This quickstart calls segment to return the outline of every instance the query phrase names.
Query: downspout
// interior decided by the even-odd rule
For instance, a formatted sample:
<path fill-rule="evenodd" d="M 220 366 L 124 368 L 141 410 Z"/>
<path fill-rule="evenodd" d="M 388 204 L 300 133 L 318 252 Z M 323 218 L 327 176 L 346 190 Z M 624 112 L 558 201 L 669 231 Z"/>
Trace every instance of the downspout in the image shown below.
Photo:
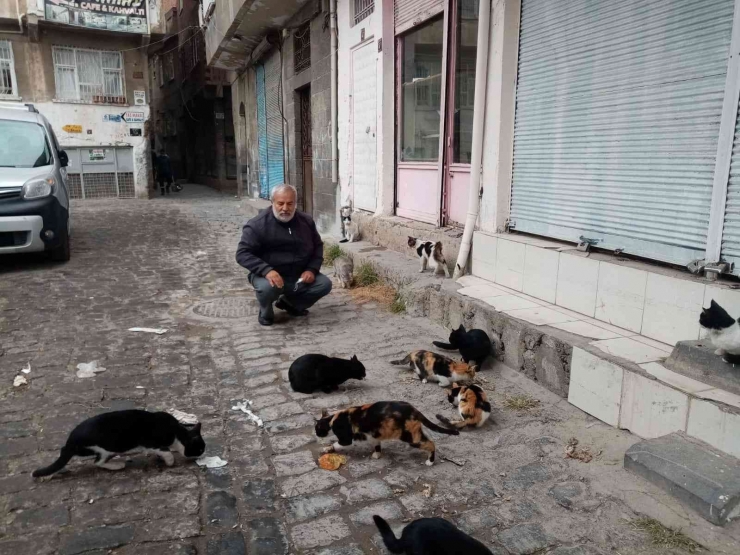
<path fill-rule="evenodd" d="M 485 116 L 490 23 L 491 9 L 491 0 L 482 0 L 479 5 L 479 11 L 477 43 L 476 78 L 474 97 L 474 110 L 471 153 L 471 169 L 468 202 L 468 209 L 463 236 L 454 272 L 453 279 L 461 277 L 465 272 L 471 248 L 473 234 L 480 210 L 480 201 L 482 194 L 480 183 L 482 168 L 483 135 Z"/>
<path fill-rule="evenodd" d="M 338 115 L 338 73 L 337 69 L 338 63 L 337 58 L 338 54 L 337 41 L 337 24 L 336 20 L 337 0 L 330 0 L 330 32 L 331 64 L 331 127 L 332 169 L 332 184 L 336 185 L 338 181 L 338 127 L 337 123 Z"/>

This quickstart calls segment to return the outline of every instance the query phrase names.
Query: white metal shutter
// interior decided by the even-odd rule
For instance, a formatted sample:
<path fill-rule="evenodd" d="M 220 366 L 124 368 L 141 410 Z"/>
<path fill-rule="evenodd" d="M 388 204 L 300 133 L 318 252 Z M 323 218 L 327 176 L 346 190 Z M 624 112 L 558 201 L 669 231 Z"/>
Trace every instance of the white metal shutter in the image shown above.
<path fill-rule="evenodd" d="M 737 117 L 731 159 L 729 180 L 726 201 L 724 224 L 722 237 L 721 256 L 722 260 L 735 263 L 734 274 L 740 273 L 740 117 Z"/>
<path fill-rule="evenodd" d="M 374 41 L 352 51 L 352 132 L 353 136 L 352 173 L 354 207 L 374 212 L 376 208 L 376 188 L 377 179 L 376 168 L 377 146 L 376 131 L 377 123 L 377 108 L 376 85 L 377 51 L 374 47 Z"/>
<path fill-rule="evenodd" d="M 394 4 L 395 26 L 395 33 L 399 34 L 443 11 L 445 4 L 445 0 L 395 0 Z"/>
<path fill-rule="evenodd" d="M 622 0 L 522 0 L 511 217 L 516 230 L 573 241 L 582 237 L 598 240 L 597 246 L 664 261 L 683 264 L 704 256 L 733 15 L 733 0 Z"/>

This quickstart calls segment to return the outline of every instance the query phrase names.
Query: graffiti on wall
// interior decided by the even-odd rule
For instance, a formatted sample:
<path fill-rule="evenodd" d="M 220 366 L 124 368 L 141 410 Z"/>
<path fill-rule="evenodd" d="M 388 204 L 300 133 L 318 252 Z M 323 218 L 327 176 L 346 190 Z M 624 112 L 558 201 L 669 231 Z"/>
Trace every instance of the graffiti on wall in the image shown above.
<path fill-rule="evenodd" d="M 59 23 L 113 31 L 144 34 L 148 34 L 146 0 L 45 0 L 45 12 L 47 20 Z"/>

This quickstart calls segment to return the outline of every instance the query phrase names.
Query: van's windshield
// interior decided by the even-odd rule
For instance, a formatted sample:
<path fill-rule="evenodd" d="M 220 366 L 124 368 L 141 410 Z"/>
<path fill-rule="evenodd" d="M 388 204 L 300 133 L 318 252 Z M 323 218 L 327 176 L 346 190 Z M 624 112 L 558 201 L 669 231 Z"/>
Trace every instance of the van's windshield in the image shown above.
<path fill-rule="evenodd" d="M 0 167 L 23 168 L 32 168 L 49 165 L 53 163 L 51 152 L 43 127 L 33 122 L 6 120 L 0 119 Z"/>

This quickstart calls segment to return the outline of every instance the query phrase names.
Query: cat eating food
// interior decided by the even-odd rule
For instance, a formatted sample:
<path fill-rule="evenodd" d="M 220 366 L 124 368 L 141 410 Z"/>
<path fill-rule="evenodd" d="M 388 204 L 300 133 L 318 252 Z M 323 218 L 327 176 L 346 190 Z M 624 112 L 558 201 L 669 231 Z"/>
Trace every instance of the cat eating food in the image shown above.
<path fill-rule="evenodd" d="M 308 394 L 318 390 L 329 393 L 338 389 L 339 385 L 350 379 L 363 380 L 366 375 L 365 366 L 354 356 L 348 360 L 326 356 L 321 354 L 307 354 L 299 357 L 291 364 L 288 375 L 291 386 L 294 391 Z"/>
<path fill-rule="evenodd" d="M 712 300 L 709 308 L 703 308 L 699 320 L 700 325 L 707 330 L 707 335 L 716 349 L 715 354 L 722 356 L 727 363 L 740 364 L 740 326 L 737 320 L 731 317 L 719 304 Z"/>
<path fill-rule="evenodd" d="M 424 434 L 422 426 L 437 432 L 450 435 L 459 435 L 457 430 L 444 428 L 429 420 L 409 403 L 398 401 L 382 401 L 375 403 L 352 407 L 327 415 L 326 410 L 322 411 L 322 418 L 316 421 L 315 430 L 317 437 L 327 437 L 331 430 L 338 439 L 327 451 L 332 452 L 351 445 L 356 441 L 367 441 L 374 446 L 373 458 L 379 458 L 381 454 L 381 441 L 399 440 L 407 443 L 411 446 L 428 452 L 429 456 L 425 464 L 430 467 L 435 461 L 435 443 Z"/>
<path fill-rule="evenodd" d="M 459 429 L 466 427 L 480 427 L 489 419 L 491 412 L 491 406 L 488 400 L 487 395 L 483 389 L 477 385 L 460 386 L 456 383 L 452 383 L 452 387 L 448 392 L 448 398 L 449 402 L 458 407 L 459 414 L 463 420 L 458 422 L 452 422 L 442 415 L 436 415 L 438 420 L 447 426 Z"/>
<path fill-rule="evenodd" d="M 351 258 L 344 256 L 337 257 L 334 262 L 334 274 L 338 279 L 342 288 L 348 288 L 351 286 L 353 279 L 353 273 L 354 265 Z"/>
<path fill-rule="evenodd" d="M 487 357 L 492 354 L 492 342 L 484 330 L 478 329 L 473 329 L 467 332 L 462 324 L 459 327 L 451 332 L 449 338 L 449 343 L 434 341 L 433 344 L 440 348 L 450 350 L 459 350 L 465 363 L 473 361 L 480 368 Z"/>
<path fill-rule="evenodd" d="M 124 410 L 105 413 L 86 419 L 72 430 L 57 460 L 49 466 L 36 470 L 32 473 L 32 477 L 41 477 L 53 474 L 62 469 L 75 456 L 95 456 L 95 465 L 110 470 L 122 470 L 126 463 L 122 461 L 108 462 L 112 457 L 141 449 L 155 453 L 170 467 L 174 464 L 173 450 L 189 458 L 199 457 L 205 450 L 205 443 L 200 434 L 201 424 L 186 426 L 177 421 L 175 417 L 165 412 L 150 412 L 142 410 Z"/>
<path fill-rule="evenodd" d="M 392 554 L 425 555 L 453 555 L 457 554 L 474 555 L 492 555 L 491 551 L 483 544 L 460 530 L 447 520 L 440 518 L 421 518 L 410 523 L 402 530 L 401 539 L 397 538 L 386 521 L 378 515 L 373 515 L 373 519 L 380 533 L 386 547 Z"/>
<path fill-rule="evenodd" d="M 460 381 L 465 382 L 471 381 L 475 376 L 478 367 L 475 363 L 457 362 L 451 359 L 433 352 L 424 350 L 417 350 L 410 353 L 400 360 L 390 361 L 395 365 L 408 365 L 419 377 L 422 382 L 437 381 L 441 387 L 448 387 L 451 383 Z"/>
<path fill-rule="evenodd" d="M 438 274 L 442 269 L 448 279 L 450 276 L 449 268 L 442 252 L 442 242 L 425 241 L 409 236 L 408 237 L 408 246 L 416 250 L 418 256 L 420 261 L 420 268 L 419 273 L 424 272 L 428 264 L 433 271 L 434 275 Z"/>

